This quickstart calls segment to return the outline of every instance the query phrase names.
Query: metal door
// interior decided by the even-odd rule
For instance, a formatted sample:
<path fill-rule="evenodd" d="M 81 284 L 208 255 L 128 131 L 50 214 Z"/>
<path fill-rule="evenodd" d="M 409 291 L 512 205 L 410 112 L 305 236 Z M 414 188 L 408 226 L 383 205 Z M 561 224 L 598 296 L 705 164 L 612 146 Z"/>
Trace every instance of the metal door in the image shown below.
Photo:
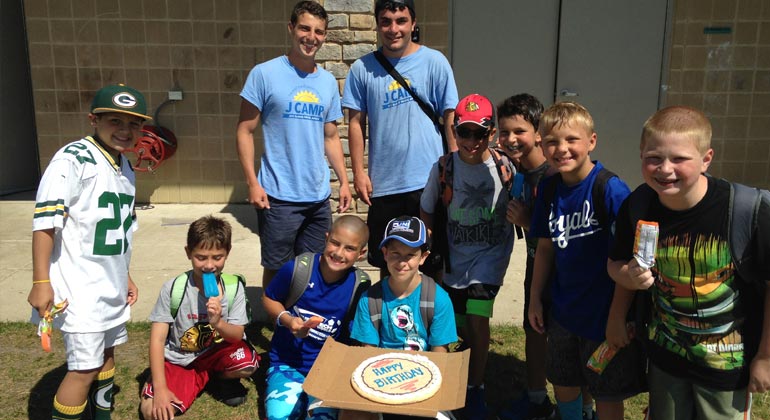
<path fill-rule="evenodd" d="M 526 92 L 534 94 L 547 106 L 555 101 L 574 100 L 586 106 L 594 118 L 598 137 L 597 147 L 592 156 L 620 175 L 632 189 L 641 182 L 639 159 L 639 136 L 643 122 L 658 109 L 668 6 L 668 0 L 637 1 L 633 0 L 553 0 L 541 1 L 511 0 L 486 0 L 464 1 L 453 1 L 451 58 L 460 95 L 476 92 L 489 96 L 495 103 L 515 93 Z"/>

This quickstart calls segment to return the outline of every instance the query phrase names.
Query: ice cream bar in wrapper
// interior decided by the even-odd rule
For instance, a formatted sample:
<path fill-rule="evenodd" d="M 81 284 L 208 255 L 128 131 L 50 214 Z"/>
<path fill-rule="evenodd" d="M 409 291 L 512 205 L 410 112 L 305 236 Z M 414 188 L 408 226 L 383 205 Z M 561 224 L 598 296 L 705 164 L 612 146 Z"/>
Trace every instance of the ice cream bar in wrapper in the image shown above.
<path fill-rule="evenodd" d="M 593 353 L 586 364 L 587 367 L 598 374 L 601 374 L 609 364 L 618 351 L 618 349 L 612 348 L 606 340 L 600 344 Z M 627 332 L 630 338 L 634 338 L 636 332 L 634 324 L 629 322 L 626 325 Z"/>
<path fill-rule="evenodd" d="M 659 226 L 657 222 L 638 220 L 636 228 L 634 246 L 634 257 L 642 268 L 649 269 L 653 267 L 655 262 L 655 255 L 659 232 Z"/>

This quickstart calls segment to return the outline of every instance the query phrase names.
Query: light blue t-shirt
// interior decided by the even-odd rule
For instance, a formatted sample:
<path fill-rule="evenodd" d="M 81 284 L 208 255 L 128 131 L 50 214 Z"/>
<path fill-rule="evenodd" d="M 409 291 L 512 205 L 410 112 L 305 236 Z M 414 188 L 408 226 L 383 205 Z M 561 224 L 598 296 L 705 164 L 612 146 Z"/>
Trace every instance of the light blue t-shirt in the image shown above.
<path fill-rule="evenodd" d="M 604 200 L 608 219 L 607 226 L 601 226 L 592 194 L 592 187 L 602 166 L 598 161 L 588 176 L 576 185 L 568 186 L 562 182 L 557 183 L 552 204 L 547 207 L 543 196 L 544 186 L 552 178 L 545 178 L 537 188 L 542 193 L 536 197 L 530 231 L 532 237 L 549 238 L 553 242 L 556 273 L 551 284 L 552 312 L 557 322 L 573 333 L 597 341 L 604 341 L 608 314 L 614 291 L 615 283 L 609 276 L 606 268 L 608 255 L 613 237 L 614 225 L 619 208 L 631 191 L 619 177 L 610 177 L 605 186 Z"/>
<path fill-rule="evenodd" d="M 252 69 L 244 85 L 241 97 L 260 109 L 265 149 L 261 159 L 261 168 L 258 175 L 258 180 L 269 196 L 289 202 L 316 202 L 324 200 L 330 195 L 330 171 L 325 158 L 324 143 L 324 125 L 342 117 L 342 113 L 337 82 L 333 75 L 318 66 L 314 73 L 305 73 L 293 67 L 285 55 L 257 65 Z"/>
<path fill-rule="evenodd" d="M 509 199 L 509 193 L 501 181 L 494 159 L 491 155 L 482 163 L 472 165 L 463 162 L 456 152 L 451 155 L 453 194 L 447 210 L 448 221 L 446 227 L 449 249 L 449 257 L 451 272 L 444 274 L 444 284 L 450 287 L 463 289 L 472 284 L 502 285 L 514 243 L 513 227 L 506 219 L 506 212 Z M 422 194 L 420 206 L 426 213 L 435 214 L 435 207 L 441 193 L 437 162 L 431 170 L 429 179 Z"/>
<path fill-rule="evenodd" d="M 397 299 L 393 294 L 388 285 L 389 277 L 383 279 L 383 292 L 382 315 L 379 331 L 375 329 L 370 316 L 368 301 L 368 291 L 364 293 L 358 303 L 350 337 L 362 343 L 384 348 L 423 351 L 430 351 L 431 347 L 447 345 L 457 341 L 456 327 L 453 308 L 447 292 L 437 285 L 434 306 L 434 314 L 429 333 L 426 329 L 419 308 L 422 283 L 408 297 Z"/>
<path fill-rule="evenodd" d="M 342 106 L 367 113 L 369 128 L 369 176 L 372 182 L 374 197 L 413 191 L 424 188 L 431 166 L 443 153 L 441 137 L 438 129 L 405 89 L 394 80 L 376 59 L 371 52 L 353 63 L 348 75 L 343 93 Z M 389 60 L 417 94 L 441 116 L 445 110 L 454 109 L 458 101 L 458 95 L 451 66 L 441 52 L 422 46 L 416 52 L 396 60 Z"/>

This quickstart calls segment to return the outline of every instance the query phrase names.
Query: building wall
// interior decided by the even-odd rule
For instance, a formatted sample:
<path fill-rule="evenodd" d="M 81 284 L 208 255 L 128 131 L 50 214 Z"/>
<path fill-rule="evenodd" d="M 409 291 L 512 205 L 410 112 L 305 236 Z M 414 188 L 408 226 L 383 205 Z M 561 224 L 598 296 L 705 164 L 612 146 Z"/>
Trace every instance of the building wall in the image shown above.
<path fill-rule="evenodd" d="M 763 0 L 675 0 L 668 69 L 664 73 L 668 78 L 664 103 L 668 105 L 681 104 L 703 109 L 712 121 L 715 158 L 710 171 L 713 175 L 765 188 L 770 188 L 770 2 Z"/>
<path fill-rule="evenodd" d="M 256 64 L 287 52 L 289 43 L 286 26 L 294 0 L 26 0 L 25 5 L 41 167 L 45 168 L 55 151 L 66 143 L 91 132 L 86 117 L 93 93 L 104 84 L 124 82 L 146 93 L 150 109 L 155 110 L 167 97 L 167 92 L 176 86 L 184 92 L 184 100 L 163 106 L 158 121 L 175 132 L 180 144 L 175 155 L 155 172 L 138 174 L 138 202 L 243 202 L 247 194 L 235 147 L 235 132 L 240 100 L 239 93 L 249 70 Z M 767 188 L 770 182 L 770 3 L 760 0 L 675 0 L 670 40 L 664 104 L 688 104 L 704 109 L 713 120 L 716 157 L 711 173 Z M 318 55 L 319 61 L 340 80 L 340 88 L 352 61 L 376 48 L 372 0 L 323 0 L 330 17 L 328 40 Z M 423 0 L 418 3 L 417 20 L 424 44 L 450 54 L 449 0 Z M 730 27 L 730 34 L 704 34 L 704 28 Z M 340 132 L 344 139 L 347 133 L 346 121 L 340 121 Z M 355 210 L 363 212 L 367 206 L 357 200 Z M 489 54 L 502 53 L 493 45 Z"/>

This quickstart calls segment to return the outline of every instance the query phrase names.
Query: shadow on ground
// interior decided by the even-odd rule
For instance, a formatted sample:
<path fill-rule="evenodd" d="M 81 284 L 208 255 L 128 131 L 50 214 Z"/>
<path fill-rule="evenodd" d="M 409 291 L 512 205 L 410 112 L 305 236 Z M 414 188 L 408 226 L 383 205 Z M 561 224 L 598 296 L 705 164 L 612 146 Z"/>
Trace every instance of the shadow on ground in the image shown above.
<path fill-rule="evenodd" d="M 250 230 L 253 234 L 258 234 L 257 214 L 255 209 L 252 205 L 246 204 L 234 204 L 230 203 L 225 205 L 219 212 L 230 214 L 242 225 Z"/>

